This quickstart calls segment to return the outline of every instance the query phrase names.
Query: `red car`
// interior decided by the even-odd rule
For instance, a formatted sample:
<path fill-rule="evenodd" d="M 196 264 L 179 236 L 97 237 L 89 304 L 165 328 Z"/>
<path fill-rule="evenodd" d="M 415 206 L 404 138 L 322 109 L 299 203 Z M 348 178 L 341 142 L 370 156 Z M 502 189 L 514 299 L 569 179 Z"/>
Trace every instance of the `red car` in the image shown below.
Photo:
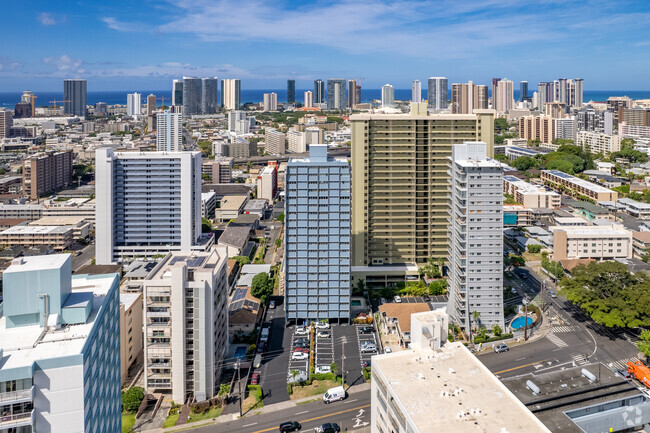
<path fill-rule="evenodd" d="M 259 380 L 260 376 L 258 373 L 253 373 L 251 377 L 251 385 L 257 385 L 259 384 Z"/>
<path fill-rule="evenodd" d="M 295 353 L 296 352 L 309 353 L 309 349 L 305 348 L 294 348 L 293 352 Z"/>

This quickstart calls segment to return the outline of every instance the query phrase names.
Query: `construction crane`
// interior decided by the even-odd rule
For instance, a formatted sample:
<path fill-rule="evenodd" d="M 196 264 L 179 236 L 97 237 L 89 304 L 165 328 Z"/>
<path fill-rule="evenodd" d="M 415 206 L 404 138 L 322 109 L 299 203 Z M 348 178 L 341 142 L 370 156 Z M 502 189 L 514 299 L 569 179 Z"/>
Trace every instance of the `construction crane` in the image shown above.
<path fill-rule="evenodd" d="M 35 117 L 35 100 L 38 97 L 32 94 L 30 97 L 31 97 L 31 116 L 34 117 Z"/>
<path fill-rule="evenodd" d="M 72 102 L 69 100 L 52 100 L 48 102 L 55 104 L 54 105 L 55 115 L 58 111 L 57 102 L 63 102 L 61 103 Z"/>
<path fill-rule="evenodd" d="M 156 100 L 161 100 L 161 108 L 165 107 L 164 100 L 167 99 L 163 96 L 159 98 L 156 98 Z M 171 98 L 166 98 L 168 99 L 169 99 Z"/>

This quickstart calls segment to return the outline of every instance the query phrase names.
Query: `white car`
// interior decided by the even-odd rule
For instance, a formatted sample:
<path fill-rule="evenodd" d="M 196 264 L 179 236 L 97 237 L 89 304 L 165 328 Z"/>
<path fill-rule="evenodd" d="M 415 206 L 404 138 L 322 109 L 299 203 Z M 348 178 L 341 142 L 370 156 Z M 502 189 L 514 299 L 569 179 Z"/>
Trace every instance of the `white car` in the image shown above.
<path fill-rule="evenodd" d="M 304 360 L 308 359 L 309 355 L 309 354 L 302 352 L 294 352 L 292 355 L 291 359 L 294 360 Z"/>
<path fill-rule="evenodd" d="M 326 322 L 317 322 L 315 325 L 316 329 L 328 329 L 330 328 L 330 324 Z"/>
<path fill-rule="evenodd" d="M 396 295 L 393 299 L 395 303 L 401 303 L 401 297 Z"/>
<path fill-rule="evenodd" d="M 330 366 L 317 366 L 314 371 L 315 371 L 316 374 L 322 374 L 331 373 L 332 371 Z"/>
<path fill-rule="evenodd" d="M 308 334 L 308 330 L 304 327 L 297 327 L 295 331 L 295 335 L 306 335 Z"/>
<path fill-rule="evenodd" d="M 384 351 L 385 354 L 392 353 L 392 349 L 390 347 L 386 347 L 385 346 Z"/>
<path fill-rule="evenodd" d="M 331 333 L 328 331 L 319 331 L 317 334 L 318 337 L 323 338 L 329 338 L 331 337 Z"/>

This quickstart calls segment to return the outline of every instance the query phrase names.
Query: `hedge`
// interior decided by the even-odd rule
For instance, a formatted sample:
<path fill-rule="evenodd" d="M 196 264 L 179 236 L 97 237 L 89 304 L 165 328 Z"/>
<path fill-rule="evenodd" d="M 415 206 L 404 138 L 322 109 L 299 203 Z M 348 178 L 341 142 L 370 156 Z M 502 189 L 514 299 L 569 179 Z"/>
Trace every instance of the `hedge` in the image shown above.
<path fill-rule="evenodd" d="M 478 336 L 474 338 L 474 342 L 475 344 L 482 343 L 486 343 L 498 341 L 506 339 L 513 338 L 513 333 L 508 333 L 510 334 L 503 334 L 500 336 L 491 337 L 486 339 L 484 339 L 479 336 Z"/>

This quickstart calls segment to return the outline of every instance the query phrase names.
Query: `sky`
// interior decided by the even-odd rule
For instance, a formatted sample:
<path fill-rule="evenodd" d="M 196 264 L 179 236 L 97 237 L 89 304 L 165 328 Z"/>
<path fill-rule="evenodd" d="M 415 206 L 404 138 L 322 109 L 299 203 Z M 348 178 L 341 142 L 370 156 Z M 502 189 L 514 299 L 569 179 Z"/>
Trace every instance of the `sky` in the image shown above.
<path fill-rule="evenodd" d="M 154 90 L 171 88 L 171 80 L 185 76 L 240 78 L 244 89 L 285 88 L 287 78 L 294 78 L 298 89 L 311 88 L 315 79 L 339 78 L 357 79 L 364 88 L 378 88 L 387 82 L 398 88 L 410 88 L 413 79 L 425 82 L 429 76 L 446 76 L 452 82 L 488 84 L 493 76 L 529 81 L 532 89 L 538 81 L 551 81 L 560 77 L 584 79 L 584 90 L 649 90 L 650 46 L 650 1 L 608 0 L 427 0 L 409 1 L 369 0 L 172 0 L 113 0 L 107 1 L 25 0 L 3 2 L 0 29 L 4 35 L 0 58 L 0 91 L 60 91 L 63 78 L 87 78 L 89 91 L 116 90 Z"/>

